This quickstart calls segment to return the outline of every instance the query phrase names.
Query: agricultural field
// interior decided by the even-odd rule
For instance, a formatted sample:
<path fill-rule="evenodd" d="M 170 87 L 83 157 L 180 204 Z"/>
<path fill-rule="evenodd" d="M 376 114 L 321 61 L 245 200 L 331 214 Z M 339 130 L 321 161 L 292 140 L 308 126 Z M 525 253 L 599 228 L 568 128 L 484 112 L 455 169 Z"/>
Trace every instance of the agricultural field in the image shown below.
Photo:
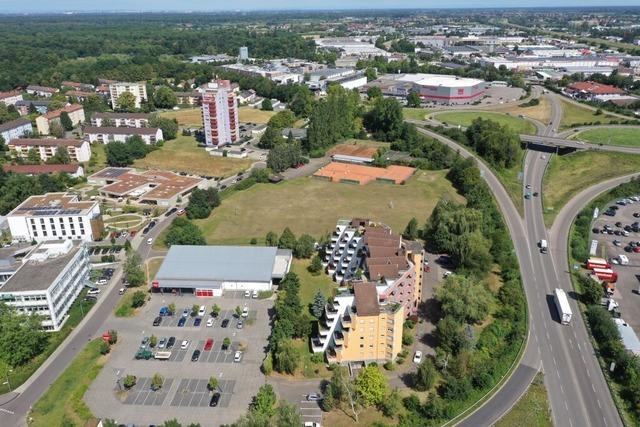
<path fill-rule="evenodd" d="M 636 147 L 640 146 L 640 127 L 635 126 L 633 127 L 621 127 L 599 128 L 590 129 L 574 134 L 573 138 L 588 142 L 597 144 L 612 145 Z"/>
<path fill-rule="evenodd" d="M 365 217 L 384 222 L 398 232 L 402 231 L 410 219 L 415 216 L 422 225 L 440 198 L 447 198 L 458 201 L 463 199 L 446 179 L 446 171 L 418 171 L 405 185 L 395 185 L 372 183 L 363 186 L 329 182 L 310 177 L 299 178 L 276 184 L 257 184 L 250 188 L 230 195 L 207 219 L 195 221 L 202 229 L 209 244 L 248 244 L 253 237 L 262 242 L 269 231 L 280 233 L 287 226 L 297 235 L 307 233 L 317 238 L 333 230 L 338 218 Z"/>
<path fill-rule="evenodd" d="M 458 125 L 464 127 L 468 127 L 477 118 L 488 119 L 509 127 L 518 134 L 536 134 L 536 127 L 530 122 L 521 118 L 505 114 L 490 112 L 468 111 L 460 112 L 449 112 L 437 113 L 433 115 L 433 119 L 452 125 Z"/>
<path fill-rule="evenodd" d="M 250 160 L 211 156 L 202 148 L 197 146 L 196 138 L 189 136 L 178 136 L 177 139 L 167 142 L 159 149 L 152 152 L 142 159 L 136 160 L 133 166 L 144 169 L 151 169 L 170 170 L 176 172 L 186 172 L 199 175 L 224 177 L 232 175 L 249 168 L 251 164 Z"/>

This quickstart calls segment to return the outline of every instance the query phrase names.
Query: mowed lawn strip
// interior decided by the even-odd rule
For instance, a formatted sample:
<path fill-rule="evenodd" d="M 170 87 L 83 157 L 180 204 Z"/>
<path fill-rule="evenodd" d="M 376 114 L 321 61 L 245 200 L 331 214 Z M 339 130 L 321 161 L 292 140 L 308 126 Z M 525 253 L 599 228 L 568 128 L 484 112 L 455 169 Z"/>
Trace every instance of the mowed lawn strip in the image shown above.
<path fill-rule="evenodd" d="M 551 415 L 547 393 L 544 383 L 542 374 L 538 374 L 526 393 L 506 415 L 494 425 L 497 427 L 513 427 L 525 425 L 533 427 L 552 427 Z"/>
<path fill-rule="evenodd" d="M 106 357 L 101 355 L 99 350 L 102 339 L 99 338 L 89 342 L 68 367 L 48 389 L 46 393 L 35 403 L 30 415 L 32 421 L 29 425 L 33 427 L 43 427 L 69 425 L 84 425 L 95 420 L 95 418 L 83 400 L 83 396 L 91 383 L 100 372 L 105 362 Z"/>
<path fill-rule="evenodd" d="M 239 118 L 240 123 L 249 123 L 266 124 L 272 116 L 273 116 L 277 113 L 274 111 L 266 111 L 250 107 L 240 107 L 238 112 Z"/>
<path fill-rule="evenodd" d="M 364 186 L 329 182 L 311 177 L 306 177 L 285 181 L 279 184 L 257 184 L 246 190 L 235 193 L 224 200 L 221 206 L 215 209 L 210 217 L 196 222 L 202 229 L 209 244 L 248 244 L 252 238 L 263 240 L 268 231 L 280 234 L 287 226 L 298 236 L 304 232 L 317 238 L 333 230 L 338 219 L 342 218 L 363 217 L 383 222 L 400 234 L 410 219 L 415 216 L 420 224 L 424 223 L 439 199 L 443 197 L 458 201 L 464 200 L 445 178 L 446 171 L 418 171 L 405 185 L 397 185 L 373 183 Z"/>
<path fill-rule="evenodd" d="M 587 142 L 607 145 L 630 146 L 635 147 L 640 146 L 640 127 L 634 126 L 635 127 L 617 128 L 597 128 L 585 130 L 575 134 L 573 139 L 578 139 Z"/>
<path fill-rule="evenodd" d="M 625 153 L 583 151 L 561 156 L 553 156 L 545 174 L 542 193 L 543 198 L 545 223 L 550 227 L 558 213 L 567 201 L 585 188 L 608 179 L 633 173 L 640 170 L 640 155 L 634 155 Z"/>
<path fill-rule="evenodd" d="M 450 112 L 438 113 L 433 115 L 433 119 L 452 125 L 458 125 L 464 127 L 469 127 L 476 118 L 488 119 L 509 127 L 518 134 L 536 134 L 536 127 L 530 122 L 522 118 L 511 116 L 506 114 L 489 112 L 466 111 L 464 112 Z"/>
<path fill-rule="evenodd" d="M 508 113 L 514 116 L 522 115 L 529 118 L 537 120 L 547 125 L 551 117 L 551 106 L 547 96 L 542 95 L 539 99 L 539 104 L 535 106 L 525 107 L 520 106 L 522 103 L 514 105 L 502 106 L 498 106 L 495 108 L 495 112 Z"/>
<path fill-rule="evenodd" d="M 567 101 L 561 100 L 562 110 L 563 108 L 563 114 L 560 126 L 561 129 L 571 128 L 574 125 L 588 123 L 598 124 L 597 121 L 601 124 L 606 124 L 611 122 L 611 120 L 621 120 L 613 116 L 603 113 L 597 116 L 595 111 L 588 109 Z"/>
<path fill-rule="evenodd" d="M 202 147 L 198 147 L 194 137 L 181 135 L 174 140 L 167 142 L 157 150 L 150 153 L 144 158 L 135 161 L 134 166 L 139 168 L 150 169 L 170 170 L 176 172 L 185 172 L 198 175 L 224 177 L 233 175 L 248 168 L 251 164 L 250 160 L 211 156 Z"/>
<path fill-rule="evenodd" d="M 308 308 L 310 303 L 312 303 L 317 292 L 319 291 L 328 298 L 333 296 L 335 288 L 337 290 L 337 285 L 323 270 L 317 275 L 312 274 L 306 269 L 310 264 L 310 260 L 302 260 L 294 259 L 291 269 L 292 272 L 296 273 L 300 280 L 301 285 L 299 294 L 304 309 Z"/>

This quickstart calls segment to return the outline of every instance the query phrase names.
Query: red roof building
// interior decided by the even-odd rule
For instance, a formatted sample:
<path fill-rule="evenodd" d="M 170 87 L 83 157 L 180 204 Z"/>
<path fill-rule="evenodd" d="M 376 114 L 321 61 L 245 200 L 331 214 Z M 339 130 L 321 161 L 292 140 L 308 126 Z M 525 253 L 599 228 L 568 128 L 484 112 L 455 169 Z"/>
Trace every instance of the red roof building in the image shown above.
<path fill-rule="evenodd" d="M 577 82 L 572 84 L 567 87 L 567 91 L 571 93 L 581 93 L 589 96 L 604 95 L 620 95 L 625 94 L 625 91 L 621 89 L 611 85 L 603 84 L 592 81 L 588 81 L 584 82 Z"/>

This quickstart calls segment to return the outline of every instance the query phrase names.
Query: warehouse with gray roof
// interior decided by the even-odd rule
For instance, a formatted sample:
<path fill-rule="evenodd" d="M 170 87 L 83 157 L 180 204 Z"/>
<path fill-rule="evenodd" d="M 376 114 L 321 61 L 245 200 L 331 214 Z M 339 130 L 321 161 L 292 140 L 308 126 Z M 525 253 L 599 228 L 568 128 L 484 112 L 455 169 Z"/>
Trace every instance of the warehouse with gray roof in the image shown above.
<path fill-rule="evenodd" d="M 267 291 L 289 271 L 292 260 L 292 251 L 273 247 L 237 246 L 205 246 L 175 245 L 170 248 L 152 284 L 154 291 L 186 293 L 191 293 L 201 297 L 210 297 L 221 296 L 224 290 L 239 291 Z"/>

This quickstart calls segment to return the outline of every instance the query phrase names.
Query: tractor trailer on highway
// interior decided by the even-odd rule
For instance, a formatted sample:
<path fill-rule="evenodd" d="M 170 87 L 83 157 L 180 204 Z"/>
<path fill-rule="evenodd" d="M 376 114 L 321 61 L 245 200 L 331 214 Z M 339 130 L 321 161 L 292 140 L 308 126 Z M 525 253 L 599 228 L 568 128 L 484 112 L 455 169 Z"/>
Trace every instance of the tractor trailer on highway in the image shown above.
<path fill-rule="evenodd" d="M 572 317 L 572 313 L 565 291 L 557 287 L 554 292 L 554 299 L 557 309 L 560 320 L 561 323 L 566 325 L 570 323 Z"/>

